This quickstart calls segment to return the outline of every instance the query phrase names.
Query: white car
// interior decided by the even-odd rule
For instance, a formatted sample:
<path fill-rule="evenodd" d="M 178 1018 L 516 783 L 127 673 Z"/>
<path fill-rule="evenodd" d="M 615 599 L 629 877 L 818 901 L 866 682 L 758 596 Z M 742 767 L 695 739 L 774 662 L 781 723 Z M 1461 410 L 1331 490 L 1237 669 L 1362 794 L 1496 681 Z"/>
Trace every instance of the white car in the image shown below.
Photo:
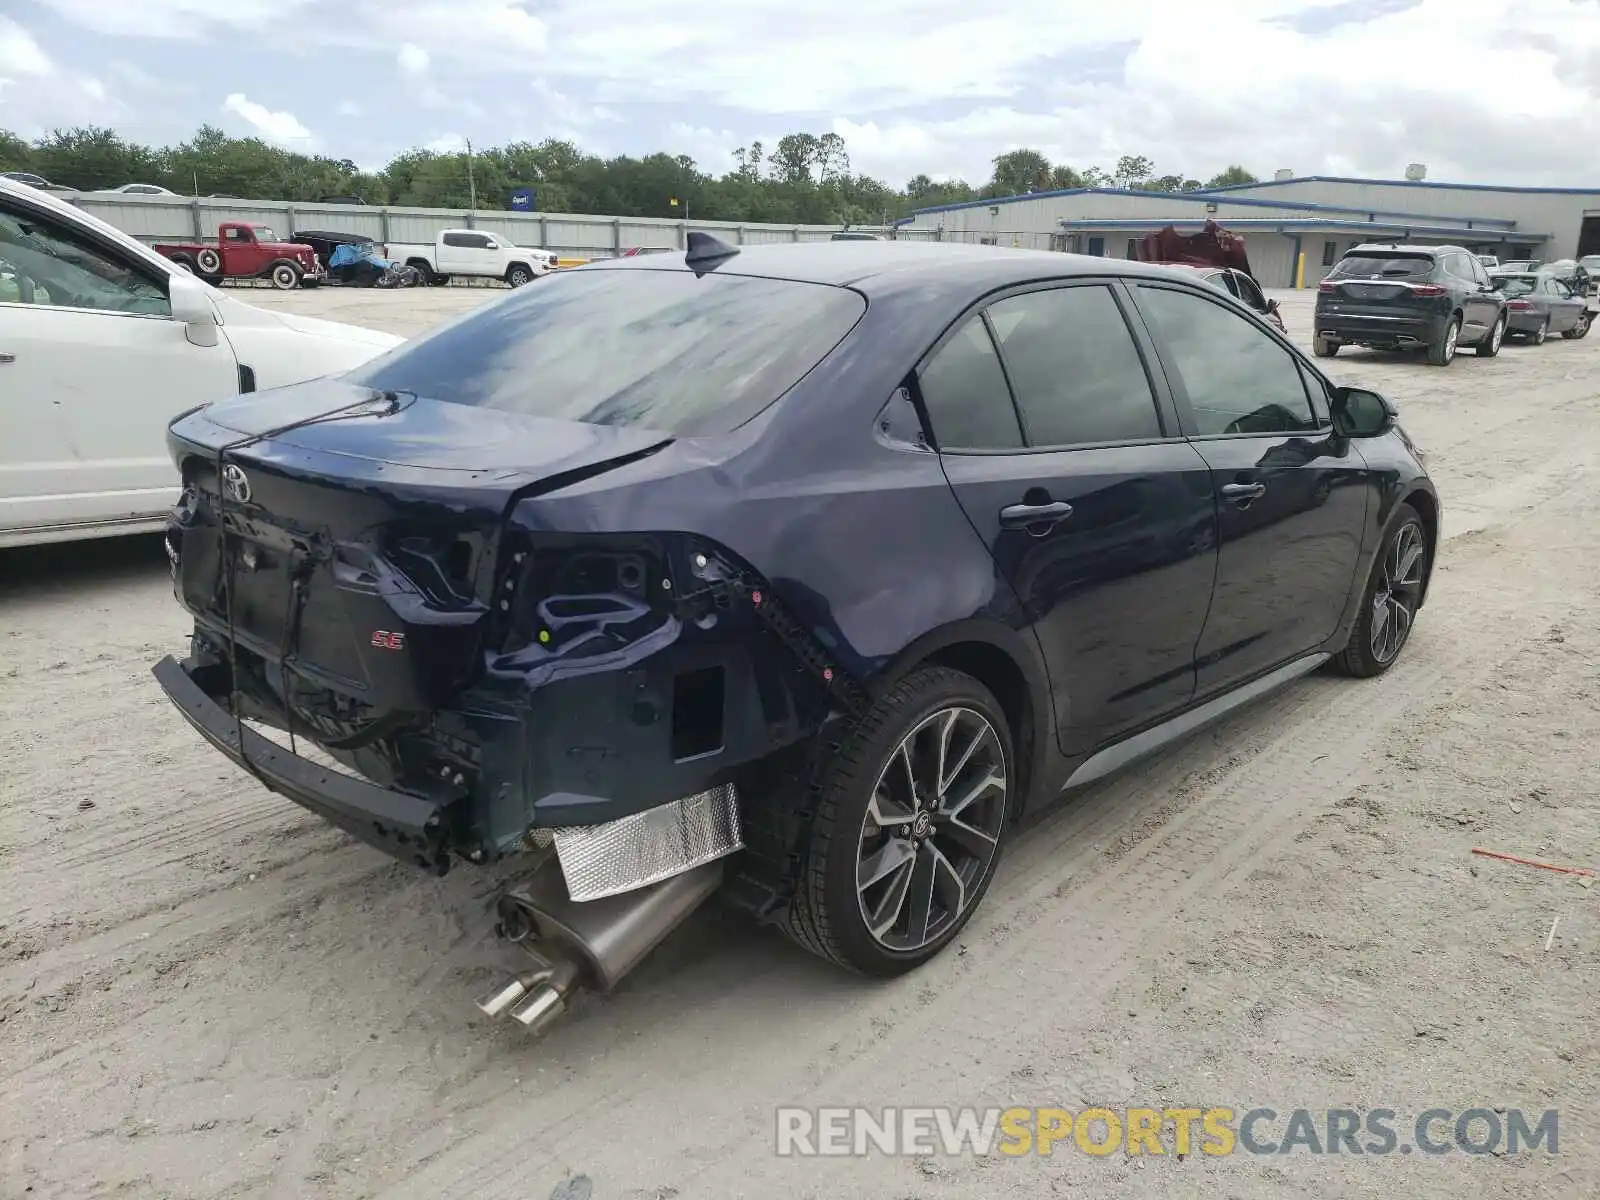
<path fill-rule="evenodd" d="M 386 258 L 415 267 L 429 284 L 444 284 L 453 276 L 501 279 L 512 287 L 522 286 L 550 272 L 557 264 L 557 256 L 543 249 L 518 246 L 504 235 L 470 229 L 448 229 L 440 232 L 433 243 L 388 243 L 383 251 Z"/>
<path fill-rule="evenodd" d="M 260 309 L 224 294 L 114 227 L 36 188 L 0 178 L 0 547 L 158 530 L 180 487 L 165 445 L 166 424 L 178 413 L 225 396 L 345 372 L 399 344 L 403 339 L 369 329 Z"/>
<path fill-rule="evenodd" d="M 129 183 L 113 189 L 108 189 L 110 193 L 125 194 L 162 195 L 172 196 L 177 194 L 166 188 L 157 185 L 137 183 Z"/>

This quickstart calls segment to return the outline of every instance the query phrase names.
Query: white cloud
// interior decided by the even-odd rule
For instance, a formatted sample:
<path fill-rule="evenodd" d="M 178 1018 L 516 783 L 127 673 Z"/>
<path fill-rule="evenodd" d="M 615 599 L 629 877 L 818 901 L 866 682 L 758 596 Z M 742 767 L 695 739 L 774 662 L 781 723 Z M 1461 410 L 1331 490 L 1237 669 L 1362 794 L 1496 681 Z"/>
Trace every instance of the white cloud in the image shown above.
<path fill-rule="evenodd" d="M 135 61 L 150 38 L 215 38 L 222 71 L 245 35 L 262 70 L 293 72 L 300 109 L 332 110 L 350 85 L 331 81 L 363 62 L 393 66 L 361 96 L 363 145 L 408 144 L 421 124 L 466 129 L 485 144 L 554 133 L 612 154 L 683 150 L 712 170 L 726 169 L 729 150 L 765 133 L 802 129 L 843 134 L 855 168 L 899 184 L 916 173 L 985 180 L 995 154 L 1025 144 L 1074 167 L 1112 167 L 1120 154 L 1147 154 L 1161 171 L 1205 177 L 1236 161 L 1263 175 L 1282 165 L 1309 172 L 1398 174 L 1410 160 L 1429 163 L 1431 177 L 1511 182 L 1594 182 L 1592 115 L 1600 109 L 1600 5 L 1594 0 L 1419 0 L 1398 13 L 1405 0 L 1238 0 L 1203 14 L 1188 0 L 1120 0 L 1108 5 L 996 0 L 976 9 L 966 0 L 814 0 L 799 19 L 789 0 L 725 0 L 706 21 L 686 20 L 652 0 L 138 0 L 35 0 L 91 30 L 133 34 L 117 52 Z M 15 85 L 6 91 L 3 123 L 32 127 L 69 118 Z M 0 77 L 19 77 L 14 62 L 43 59 L 45 50 L 0 17 Z M 71 42 L 50 45 L 66 71 L 92 71 L 116 91 L 114 70 L 66 58 Z M 194 126 L 196 113 L 169 99 L 160 128 Z M 648 121 L 608 118 L 649 111 Z M 149 71 L 170 78 L 170 59 Z"/>
<path fill-rule="evenodd" d="M 466 138 L 460 133 L 446 133 L 430 140 L 423 145 L 423 149 L 440 154 L 451 154 L 464 152 L 466 148 Z"/>
<path fill-rule="evenodd" d="M 54 69 L 53 63 L 29 32 L 14 21 L 4 16 L 0 16 L 0 75 L 9 78 L 20 76 L 42 77 L 51 74 Z"/>
<path fill-rule="evenodd" d="M 360 105 L 353 101 L 347 99 L 340 102 L 337 106 L 336 111 L 338 115 L 346 117 L 359 117 L 363 111 Z"/>
<path fill-rule="evenodd" d="M 405 74 L 416 77 L 426 74 L 431 61 L 427 51 L 413 43 L 407 42 L 400 47 L 397 56 L 398 65 Z"/>
<path fill-rule="evenodd" d="M 311 6 L 317 0 L 136 0 L 119 4 L 112 0 L 37 0 L 42 4 L 74 23 L 108 35 L 189 40 L 196 40 L 225 29 L 265 29 L 291 19 L 297 11 Z"/>
<path fill-rule="evenodd" d="M 224 100 L 223 109 L 237 116 L 250 126 L 252 132 L 266 140 L 287 145 L 291 149 L 310 149 L 311 133 L 291 112 L 271 110 L 240 93 L 232 93 Z"/>

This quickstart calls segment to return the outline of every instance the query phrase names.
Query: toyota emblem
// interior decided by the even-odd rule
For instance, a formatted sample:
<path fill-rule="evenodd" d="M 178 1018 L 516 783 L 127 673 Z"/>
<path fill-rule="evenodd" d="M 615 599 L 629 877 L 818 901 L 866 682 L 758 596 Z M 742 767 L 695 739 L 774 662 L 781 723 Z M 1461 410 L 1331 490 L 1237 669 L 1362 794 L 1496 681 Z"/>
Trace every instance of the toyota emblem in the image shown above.
<path fill-rule="evenodd" d="M 223 485 L 228 497 L 235 502 L 243 504 L 249 502 L 251 497 L 251 486 L 245 473 L 238 465 L 228 464 L 222 471 Z"/>

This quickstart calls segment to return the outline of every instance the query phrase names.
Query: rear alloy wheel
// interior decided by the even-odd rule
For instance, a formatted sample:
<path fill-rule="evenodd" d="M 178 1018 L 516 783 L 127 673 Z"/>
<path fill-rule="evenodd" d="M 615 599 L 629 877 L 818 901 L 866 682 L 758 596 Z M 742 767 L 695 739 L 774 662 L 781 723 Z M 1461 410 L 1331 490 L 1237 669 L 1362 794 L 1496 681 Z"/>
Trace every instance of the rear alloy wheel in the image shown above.
<path fill-rule="evenodd" d="M 1421 602 L 1423 585 L 1431 553 L 1426 530 L 1414 508 L 1403 504 L 1398 508 L 1374 565 L 1348 645 L 1334 659 L 1341 671 L 1356 677 L 1371 677 L 1385 672 L 1396 660 L 1408 640 Z"/>
<path fill-rule="evenodd" d="M 1508 322 L 1508 318 L 1503 312 L 1498 318 L 1488 334 L 1476 346 L 1476 353 L 1478 357 L 1491 358 L 1497 356 L 1503 343 Z"/>
<path fill-rule="evenodd" d="M 1531 335 L 1531 341 L 1536 345 L 1541 345 L 1547 340 L 1549 329 L 1549 320 L 1547 316 L 1535 331 Z"/>
<path fill-rule="evenodd" d="M 1429 345 L 1427 352 L 1427 357 L 1430 364 L 1438 366 L 1447 366 L 1454 359 L 1458 344 L 1461 322 L 1460 317 L 1454 317 L 1439 341 Z"/>
<path fill-rule="evenodd" d="M 979 681 L 949 668 L 927 667 L 909 674 L 873 707 L 835 753 L 823 785 L 796 894 L 786 920 L 787 933 L 805 948 L 848 969 L 880 977 L 899 975 L 931 959 L 961 930 L 981 900 L 997 866 L 1009 812 L 1013 770 L 1011 736 L 998 704 Z"/>
<path fill-rule="evenodd" d="M 301 278 L 300 272 L 294 267 L 287 263 L 279 263 L 272 268 L 270 275 L 272 285 L 281 290 L 292 290 L 299 286 Z"/>
<path fill-rule="evenodd" d="M 1579 318 L 1572 328 L 1563 332 L 1562 337 L 1569 340 L 1583 339 L 1589 331 L 1592 321 L 1593 314 L 1585 312 Z"/>
<path fill-rule="evenodd" d="M 1341 345 L 1338 341 L 1319 335 L 1313 339 L 1313 352 L 1316 357 L 1333 357 L 1337 355 Z"/>

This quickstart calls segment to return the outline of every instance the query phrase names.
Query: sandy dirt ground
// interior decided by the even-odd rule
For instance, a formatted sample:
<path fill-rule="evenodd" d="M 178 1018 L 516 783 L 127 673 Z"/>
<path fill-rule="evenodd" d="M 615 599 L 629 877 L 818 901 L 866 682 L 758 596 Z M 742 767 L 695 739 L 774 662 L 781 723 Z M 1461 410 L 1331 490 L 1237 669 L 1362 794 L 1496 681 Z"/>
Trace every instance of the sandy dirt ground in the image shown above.
<path fill-rule="evenodd" d="M 144 540 L 0 555 L 0 1192 L 5 1196 L 712 1198 L 746 1196 L 935 1200 L 995 1196 L 1575 1197 L 1600 1195 L 1600 894 L 1565 876 L 1471 856 L 1473 846 L 1600 867 L 1600 337 L 1460 359 L 1447 369 L 1347 350 L 1334 375 L 1388 390 L 1432 458 L 1447 517 L 1435 588 L 1402 663 L 1377 682 L 1314 676 L 1062 806 L 1018 836 L 960 946 L 907 979 L 867 985 L 714 907 L 699 912 L 611 997 L 593 997 L 543 1042 L 480 1016 L 471 1002 L 508 959 L 489 929 L 497 878 L 464 868 L 442 881 L 418 877 L 267 792 L 204 746 L 161 696 L 147 669 L 186 636 L 158 543 Z M 1091 1157 L 1063 1147 L 1049 1157 L 794 1159 L 774 1155 L 774 1106 L 832 1104 L 1392 1108 L 1403 1122 L 1426 1108 L 1560 1109 L 1558 1155 Z M 486 299 L 480 291 L 330 292 L 250 298 L 409 333 Z M 1284 298 L 1291 330 L 1309 332 L 1309 297 Z"/>

